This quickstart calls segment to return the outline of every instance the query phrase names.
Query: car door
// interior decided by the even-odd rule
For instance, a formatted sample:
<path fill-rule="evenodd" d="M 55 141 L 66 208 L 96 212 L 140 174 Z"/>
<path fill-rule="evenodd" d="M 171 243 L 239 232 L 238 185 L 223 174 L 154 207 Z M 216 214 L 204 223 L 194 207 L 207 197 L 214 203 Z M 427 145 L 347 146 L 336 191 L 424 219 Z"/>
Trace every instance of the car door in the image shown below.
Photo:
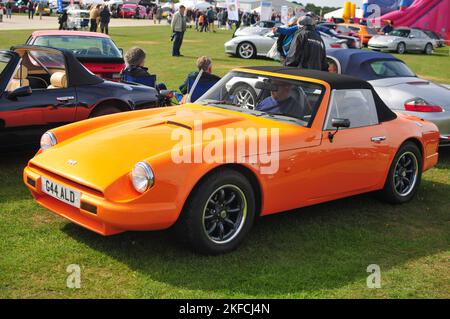
<path fill-rule="evenodd" d="M 409 43 L 410 45 L 409 50 L 412 50 L 417 51 L 421 50 L 421 44 L 422 40 L 420 36 L 420 33 L 416 30 L 412 30 L 409 36 Z"/>
<path fill-rule="evenodd" d="M 76 112 L 77 98 L 75 88 L 66 86 L 68 84 L 63 54 L 56 56 L 57 52 L 47 52 L 43 50 L 33 51 L 24 50 L 21 54 L 22 58 L 16 63 L 16 67 L 11 77 L 3 90 L 0 100 L 2 111 L 0 114 L 0 119 L 3 123 L 4 129 L 14 133 L 20 132 L 20 135 L 38 134 L 49 128 L 74 121 Z M 65 82 L 64 86 L 57 83 L 58 76 L 59 74 L 59 82 Z M 20 95 L 15 94 L 19 90 L 24 91 Z M 50 69 L 53 74 L 46 74 Z"/>
<path fill-rule="evenodd" d="M 315 158 L 315 169 L 313 173 L 316 183 L 309 184 L 309 201 L 319 201 L 332 199 L 369 191 L 383 184 L 390 157 L 390 150 L 387 143 L 388 138 L 383 123 L 379 123 L 375 104 L 371 89 L 355 89 L 353 90 L 334 90 L 331 95 L 328 111 L 324 126 L 321 143 Z M 332 125 L 333 118 L 348 119 L 350 123 L 350 127 L 337 130 Z"/>

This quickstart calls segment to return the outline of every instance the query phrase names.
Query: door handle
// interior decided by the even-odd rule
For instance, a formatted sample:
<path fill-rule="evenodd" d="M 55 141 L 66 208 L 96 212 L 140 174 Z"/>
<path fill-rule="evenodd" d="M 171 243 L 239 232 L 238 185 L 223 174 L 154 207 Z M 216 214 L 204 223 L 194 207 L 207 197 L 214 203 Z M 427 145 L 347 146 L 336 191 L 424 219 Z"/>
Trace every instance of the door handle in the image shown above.
<path fill-rule="evenodd" d="M 62 96 L 64 97 L 59 97 L 55 98 L 58 100 L 56 101 L 63 102 L 67 102 L 75 99 L 75 97 L 73 96 Z"/>
<path fill-rule="evenodd" d="M 372 137 L 371 140 L 373 142 L 380 142 L 385 140 L 387 138 L 384 136 L 375 136 L 377 137 Z"/>

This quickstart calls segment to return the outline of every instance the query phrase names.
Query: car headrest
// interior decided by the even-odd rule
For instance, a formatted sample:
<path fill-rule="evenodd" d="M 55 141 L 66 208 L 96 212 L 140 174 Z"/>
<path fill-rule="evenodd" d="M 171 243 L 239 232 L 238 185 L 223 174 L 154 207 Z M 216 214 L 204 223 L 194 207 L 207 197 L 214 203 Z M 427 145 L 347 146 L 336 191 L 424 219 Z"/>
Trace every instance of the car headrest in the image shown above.
<path fill-rule="evenodd" d="M 21 66 L 16 72 L 14 75 L 14 79 L 18 80 L 22 79 L 26 79 L 28 76 L 28 70 L 25 66 L 21 65 Z"/>
<path fill-rule="evenodd" d="M 66 88 L 67 86 L 67 82 L 66 73 L 64 72 L 56 72 L 52 74 L 50 79 L 51 85 L 52 86 L 58 88 Z"/>

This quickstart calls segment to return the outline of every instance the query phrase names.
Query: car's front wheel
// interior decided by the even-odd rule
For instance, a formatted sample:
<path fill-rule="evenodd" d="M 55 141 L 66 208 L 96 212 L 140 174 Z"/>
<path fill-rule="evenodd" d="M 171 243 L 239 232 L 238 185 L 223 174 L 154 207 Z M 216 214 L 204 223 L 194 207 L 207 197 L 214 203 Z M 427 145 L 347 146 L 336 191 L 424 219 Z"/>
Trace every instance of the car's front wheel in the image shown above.
<path fill-rule="evenodd" d="M 385 201 L 396 204 L 410 201 L 415 195 L 420 184 L 422 172 L 422 155 L 417 145 L 412 142 L 407 142 L 400 147 L 392 163 L 383 189 L 380 195 Z"/>
<path fill-rule="evenodd" d="M 244 59 L 248 59 L 252 58 L 256 56 L 256 49 L 254 45 L 252 43 L 248 42 L 243 42 L 239 44 L 237 50 L 237 55 L 242 58 Z"/>
<path fill-rule="evenodd" d="M 397 47 L 397 53 L 400 54 L 404 54 L 406 51 L 406 47 L 405 43 L 401 42 L 400 42 Z"/>
<path fill-rule="evenodd" d="M 428 43 L 425 47 L 424 52 L 425 54 L 430 55 L 433 53 L 433 47 L 431 43 Z"/>
<path fill-rule="evenodd" d="M 238 172 L 229 168 L 217 170 L 204 178 L 191 194 L 175 227 L 180 240 L 188 243 L 195 251 L 205 254 L 219 254 L 231 251 L 241 244 L 251 229 L 256 213 L 255 193 L 249 180 Z"/>

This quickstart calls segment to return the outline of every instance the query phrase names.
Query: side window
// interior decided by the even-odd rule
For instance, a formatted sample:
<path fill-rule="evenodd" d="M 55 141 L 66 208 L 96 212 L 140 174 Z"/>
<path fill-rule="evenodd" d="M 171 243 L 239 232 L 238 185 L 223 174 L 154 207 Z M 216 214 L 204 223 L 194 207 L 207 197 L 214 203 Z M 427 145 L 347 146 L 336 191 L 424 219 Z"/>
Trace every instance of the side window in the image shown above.
<path fill-rule="evenodd" d="M 333 118 L 341 118 L 350 120 L 350 128 L 354 128 L 378 124 L 378 118 L 375 104 L 371 90 L 365 89 L 356 89 L 352 90 L 333 90 L 330 101 L 326 122 L 325 129 L 330 130 L 334 129 L 331 124 Z"/>

